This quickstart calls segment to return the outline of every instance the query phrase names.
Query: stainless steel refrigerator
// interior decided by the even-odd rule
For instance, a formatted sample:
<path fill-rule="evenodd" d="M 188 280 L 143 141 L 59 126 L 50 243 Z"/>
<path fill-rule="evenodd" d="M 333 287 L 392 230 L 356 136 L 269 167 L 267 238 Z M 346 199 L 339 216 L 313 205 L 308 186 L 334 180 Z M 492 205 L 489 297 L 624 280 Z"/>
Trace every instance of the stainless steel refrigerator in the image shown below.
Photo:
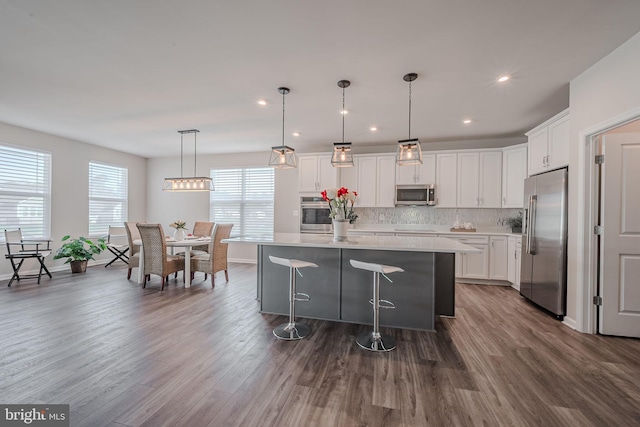
<path fill-rule="evenodd" d="M 524 204 L 521 281 L 520 294 L 560 318 L 566 314 L 567 239 L 567 185 L 568 175 L 566 168 L 526 178 L 524 186 Z"/>

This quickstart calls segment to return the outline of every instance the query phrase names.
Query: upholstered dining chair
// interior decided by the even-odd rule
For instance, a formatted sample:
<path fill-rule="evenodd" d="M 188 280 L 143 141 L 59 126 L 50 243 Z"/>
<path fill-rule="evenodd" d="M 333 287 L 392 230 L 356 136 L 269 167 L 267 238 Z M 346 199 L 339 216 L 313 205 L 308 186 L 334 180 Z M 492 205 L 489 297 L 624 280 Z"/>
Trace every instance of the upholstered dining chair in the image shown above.
<path fill-rule="evenodd" d="M 198 255 L 191 257 L 191 273 L 193 277 L 194 271 L 199 271 L 205 273 L 205 281 L 208 273 L 211 275 L 211 282 L 212 288 L 215 287 L 215 274 L 220 271 L 224 271 L 227 283 L 229 279 L 228 275 L 227 256 L 228 244 L 220 241 L 229 237 L 234 224 L 215 224 L 211 240 L 209 244 L 208 253 Z"/>
<path fill-rule="evenodd" d="M 138 222 L 125 222 L 124 224 L 128 240 L 129 248 L 129 255 L 127 279 L 129 280 L 131 278 L 132 268 L 139 268 L 140 246 L 134 244 L 133 241 L 141 239 L 139 231 L 137 227 Z"/>
<path fill-rule="evenodd" d="M 168 282 L 168 276 L 179 271 L 184 270 L 184 258 L 174 255 L 168 255 L 165 235 L 161 224 L 136 224 L 142 241 L 144 262 L 144 279 L 143 288 L 145 288 L 150 275 L 154 274 L 162 277 L 162 285 L 161 290 L 163 290 L 166 282 Z"/>

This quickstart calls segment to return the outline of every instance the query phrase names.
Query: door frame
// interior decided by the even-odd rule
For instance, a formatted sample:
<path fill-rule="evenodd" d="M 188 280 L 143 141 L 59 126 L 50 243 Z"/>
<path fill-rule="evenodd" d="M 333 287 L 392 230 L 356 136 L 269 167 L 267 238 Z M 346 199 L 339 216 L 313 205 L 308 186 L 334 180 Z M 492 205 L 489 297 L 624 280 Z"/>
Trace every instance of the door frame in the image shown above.
<path fill-rule="evenodd" d="M 598 218 L 597 214 L 598 202 L 597 185 L 598 171 L 595 164 L 596 146 L 598 135 L 633 121 L 640 119 L 640 107 L 638 107 L 609 119 L 599 124 L 583 130 L 579 132 L 578 175 L 578 192 L 582 197 L 578 200 L 577 247 L 582 249 L 582 253 L 577 255 L 576 300 L 576 329 L 581 332 L 593 334 L 598 332 L 597 315 L 597 306 L 592 303 L 597 290 L 597 269 L 599 260 L 597 254 L 597 241 L 594 229 Z"/>

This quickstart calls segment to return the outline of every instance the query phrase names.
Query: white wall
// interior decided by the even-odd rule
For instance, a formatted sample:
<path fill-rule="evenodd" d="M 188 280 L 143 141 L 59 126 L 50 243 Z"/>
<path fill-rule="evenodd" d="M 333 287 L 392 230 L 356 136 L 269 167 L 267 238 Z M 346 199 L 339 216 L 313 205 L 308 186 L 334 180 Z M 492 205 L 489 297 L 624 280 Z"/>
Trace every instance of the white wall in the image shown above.
<path fill-rule="evenodd" d="M 583 178 L 584 174 L 584 151 L 585 141 L 580 134 L 640 108 L 640 83 L 638 79 L 640 75 L 640 32 L 570 82 L 570 120 L 571 136 L 569 178 L 569 218 L 578 218 L 578 221 L 570 221 L 569 226 L 567 316 L 577 321 L 577 330 L 586 331 L 588 326 L 583 323 L 580 297 L 578 289 L 587 287 L 582 271 L 585 262 L 582 243 L 584 212 L 583 208 L 585 199 Z"/>
<path fill-rule="evenodd" d="M 205 221 L 209 219 L 209 192 L 197 193 L 163 192 L 162 185 L 164 177 L 173 177 L 180 176 L 180 161 L 179 157 L 149 159 L 147 184 L 148 190 L 147 213 L 147 221 L 153 223 L 161 223 L 165 228 L 165 232 L 169 233 L 168 224 L 177 219 L 184 219 L 190 226 L 196 221 Z M 275 221 L 274 228 L 276 232 L 298 232 L 298 224 L 299 218 L 293 216 L 293 211 L 299 209 L 298 189 L 298 169 L 282 170 L 275 170 L 275 198 L 277 202 L 274 209 Z M 270 152 L 266 151 L 255 153 L 202 155 L 198 156 L 197 169 L 197 176 L 208 176 L 211 168 L 258 167 L 264 167 L 268 164 Z M 256 254 L 256 245 L 250 245 L 230 244 L 228 256 L 230 260 L 255 262 Z M 190 166 L 193 159 L 185 158 L 185 175 L 191 175 L 193 170 Z"/>
<path fill-rule="evenodd" d="M 146 159 L 136 156 L 68 139 L 3 123 L 0 123 L 0 142 L 22 147 L 38 149 L 50 152 L 52 156 L 51 199 L 51 232 L 52 246 L 55 250 L 60 247 L 60 239 L 68 233 L 74 237 L 88 236 L 88 163 L 92 160 L 123 166 L 129 168 L 129 201 L 128 212 L 129 218 L 144 218 L 146 214 Z M 0 263 L 0 279 L 9 278 L 12 271 L 8 261 Z M 63 264 L 64 260 L 54 261 L 50 258 L 46 265 L 55 267 Z M 3 259 L 6 248 L 3 244 L 0 255 Z M 96 258 L 108 258 L 112 254 L 108 253 Z M 26 265 L 22 268 L 29 270 L 34 266 Z"/>

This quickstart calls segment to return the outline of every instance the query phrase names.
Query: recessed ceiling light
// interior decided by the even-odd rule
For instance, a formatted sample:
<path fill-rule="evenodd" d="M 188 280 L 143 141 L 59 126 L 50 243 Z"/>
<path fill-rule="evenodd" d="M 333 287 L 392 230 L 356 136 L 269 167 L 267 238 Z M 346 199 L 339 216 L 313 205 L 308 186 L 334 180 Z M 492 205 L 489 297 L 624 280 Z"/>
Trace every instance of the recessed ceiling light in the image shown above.
<path fill-rule="evenodd" d="M 258 104 L 262 106 L 266 106 L 267 105 L 267 101 L 263 99 L 261 99 L 257 101 Z"/>
<path fill-rule="evenodd" d="M 344 115 L 348 114 L 348 110 L 344 109 L 346 110 L 342 110 L 339 112 L 343 115 Z"/>
<path fill-rule="evenodd" d="M 463 120 L 463 123 L 466 124 L 471 124 L 472 122 L 472 120 L 470 119 L 467 119 Z"/>
<path fill-rule="evenodd" d="M 376 127 L 370 127 L 370 131 L 374 132 L 378 130 L 378 128 Z"/>
<path fill-rule="evenodd" d="M 506 75 L 502 75 L 497 78 L 497 81 L 502 83 L 508 81 L 510 78 L 510 76 Z"/>
<path fill-rule="evenodd" d="M 301 136 L 300 135 L 300 133 L 298 132 L 294 132 L 291 134 L 295 137 Z"/>

